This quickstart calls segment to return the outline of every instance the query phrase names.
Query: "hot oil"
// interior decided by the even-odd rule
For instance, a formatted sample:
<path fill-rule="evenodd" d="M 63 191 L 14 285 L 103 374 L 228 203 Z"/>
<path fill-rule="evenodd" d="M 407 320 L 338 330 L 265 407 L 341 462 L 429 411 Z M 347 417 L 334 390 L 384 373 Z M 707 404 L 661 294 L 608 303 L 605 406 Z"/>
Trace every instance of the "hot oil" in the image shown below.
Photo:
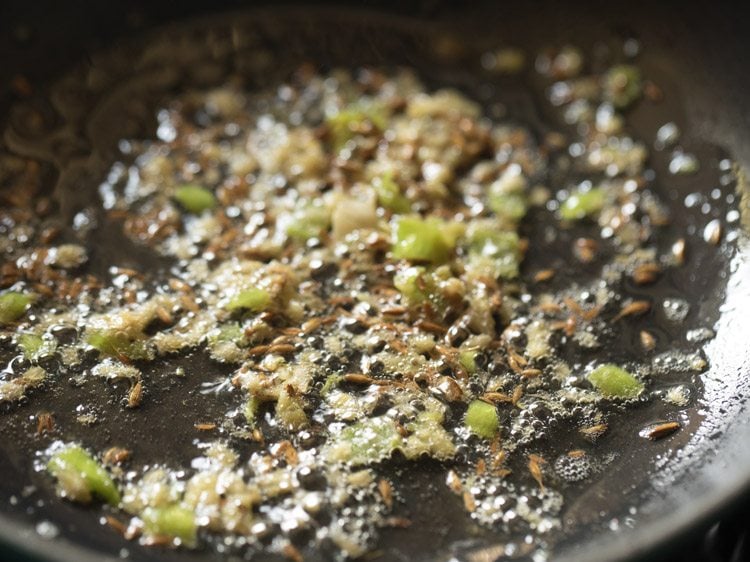
<path fill-rule="evenodd" d="M 41 113 L 57 111 L 59 121 L 50 121 L 48 130 L 24 137 L 28 130 L 11 122 L 10 150 L 45 162 L 58 171 L 47 192 L 56 203 L 64 239 L 82 241 L 91 251 L 91 273 L 106 278 L 112 265 L 144 272 L 151 286 L 164 282 L 173 264 L 123 236 L 118 222 L 111 219 L 94 200 L 115 160 L 129 166 L 127 150 L 123 153 L 122 138 L 152 138 L 156 131 L 155 110 L 178 91 L 224 84 L 229 76 L 251 90 L 281 81 L 304 59 L 324 66 L 376 64 L 415 66 L 429 84 L 457 86 L 483 100 L 489 109 L 504 107 L 510 118 L 526 124 L 539 135 L 565 126 L 544 98 L 543 89 L 531 71 L 515 79 L 475 78 L 480 70 L 466 70 L 467 59 L 477 64 L 483 47 L 470 45 L 456 60 L 433 54 L 421 30 L 390 28 L 400 41 L 357 42 L 361 27 L 346 28 L 339 38 L 320 41 L 323 31 L 292 21 L 298 33 L 290 34 L 284 23 L 216 23 L 209 33 L 200 26 L 176 30 L 95 59 L 93 65 L 80 69 L 58 87 Z M 41 491 L 48 485 L 40 475 L 29 473 L 26 457 L 58 434 L 36 437 L 29 415 L 30 407 L 54 411 L 59 431 L 101 448 L 137 434 L 138 457 L 149 462 L 186 464 L 195 455 L 195 444 L 202 438 L 195 428 L 196 416 L 225 430 L 220 420 L 229 408 L 239 406 L 229 392 L 218 402 L 201 400 L 201 384 L 219 379 L 228 372 L 200 352 L 156 363 L 145 371 L 146 393 L 142 407 L 132 411 L 121 409 L 124 387 L 89 380 L 78 386 L 75 369 L 60 375 L 72 380 L 53 392 L 33 394 L 22 407 L 8 409 L 2 420 L 4 435 L 10 436 L 6 462 L 22 481 L 34 481 Z M 544 472 L 554 484 L 559 477 L 567 506 L 561 515 L 566 530 L 601 520 L 600 511 L 615 513 L 622 504 L 621 490 L 637 485 L 656 455 L 666 455 L 689 440 L 701 417 L 693 397 L 689 409 L 678 411 L 657 398 L 626 407 L 613 406 L 606 434 L 594 445 L 579 433 L 580 427 L 592 422 L 586 405 L 576 408 L 572 420 L 546 411 L 524 426 L 521 447 L 548 460 Z M 658 234 L 665 248 L 684 236 L 688 247 L 686 267 L 666 271 L 656 283 L 646 288 L 625 283 L 625 294 L 658 302 L 679 297 L 691 305 L 684 320 L 676 322 L 656 307 L 643 316 L 614 324 L 603 333 L 607 361 L 643 363 L 664 349 L 695 350 L 697 346 L 684 340 L 688 328 L 711 327 L 719 315 L 714 299 L 703 305 L 701 295 L 720 291 L 725 280 L 714 272 L 725 272 L 732 251 L 726 243 L 711 248 L 702 238 L 706 217 L 725 217 L 731 205 L 732 187 L 715 172 L 724 156 L 713 147 L 697 144 L 690 146 L 703 165 L 699 176 L 675 179 L 665 173 L 670 156 L 652 150 L 653 166 L 658 172 L 658 191 L 670 201 L 671 223 Z M 466 519 L 460 503 L 437 478 L 445 472 L 432 461 L 404 465 L 395 460 L 383 465 L 382 474 L 405 484 L 396 510 L 412 520 L 412 529 L 386 532 L 383 545 L 414 556 L 425 555 L 425 545 L 442 549 L 456 542 L 458 550 L 494 541 L 508 541 Z M 553 291 L 594 282 L 608 258 L 607 250 L 590 264 L 581 264 L 572 254 L 572 241 L 587 232 L 573 229 L 548 236 L 549 211 L 537 210 L 524 223 L 532 249 L 526 256 L 523 274 L 527 281 L 538 269 L 554 267 L 556 275 L 544 289 Z M 689 387 L 691 396 L 701 396 L 700 376 L 669 368 L 646 374 L 652 378 L 651 388 L 666 389 L 677 384 Z M 652 444 L 638 438 L 638 431 L 648 423 L 667 418 L 680 420 L 684 428 L 666 441 Z M 651 140 L 655 114 L 661 119 L 661 108 L 637 108 L 631 120 L 637 136 Z M 709 206 L 684 204 L 687 194 L 705 191 L 705 184 L 718 186 L 720 197 L 710 196 Z M 567 351 L 564 359 L 581 368 L 600 358 L 599 352 Z M 644 352 L 639 335 L 644 328 L 656 335 L 657 347 L 653 354 Z M 80 404 L 93 422 L 84 426 L 74 419 Z M 526 474 L 526 455 L 509 466 L 517 474 Z M 248 455 L 256 446 L 238 440 L 232 443 Z M 665 85 L 665 100 L 680 96 Z M 538 495 L 534 480 L 525 476 L 527 487 Z M 49 503 L 46 493 L 40 492 L 41 503 Z M 185 378 L 173 374 L 182 366 Z M 87 526 L 96 516 L 86 514 Z M 282 44 L 286 59 L 278 58 Z M 189 415 L 163 415 L 188 411 Z M 584 456 L 569 455 L 583 449 Z"/>

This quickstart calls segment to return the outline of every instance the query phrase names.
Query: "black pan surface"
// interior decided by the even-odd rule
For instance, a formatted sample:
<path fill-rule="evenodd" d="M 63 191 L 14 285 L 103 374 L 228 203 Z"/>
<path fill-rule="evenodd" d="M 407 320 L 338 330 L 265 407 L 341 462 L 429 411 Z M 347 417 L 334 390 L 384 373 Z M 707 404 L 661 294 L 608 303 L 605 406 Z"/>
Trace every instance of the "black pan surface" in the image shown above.
<path fill-rule="evenodd" d="M 60 123 L 60 112 L 81 126 L 98 109 L 127 95 L 122 83 L 139 84 L 132 76 L 168 75 L 166 62 L 181 52 L 182 63 L 214 65 L 220 56 L 200 47 L 192 61 L 184 53 L 212 41 L 218 48 L 233 29 L 244 29 L 259 41 L 250 48 L 265 48 L 279 60 L 278 73 L 283 74 L 285 61 L 313 60 L 323 65 L 404 64 L 417 67 L 432 83 L 459 86 L 487 104 L 500 101 L 511 115 L 541 135 L 554 117 L 528 85 L 534 83 L 533 72 L 520 83 L 498 81 L 483 74 L 478 59 L 483 50 L 505 44 L 520 45 L 532 53 L 542 47 L 570 42 L 593 54 L 626 37 L 637 36 L 644 50 L 638 64 L 664 89 L 665 101 L 656 107 L 636 108 L 632 121 L 636 136 L 649 140 L 664 121 L 677 121 L 685 133 L 684 144 L 708 165 L 695 177 L 664 181 L 663 191 L 673 207 L 681 209 L 670 228 L 675 234 L 701 222 L 700 210 L 680 208 L 686 194 L 721 188 L 717 162 L 729 155 L 746 168 L 750 163 L 750 99 L 745 94 L 750 81 L 742 65 L 750 51 L 746 24 L 733 7 L 702 4 L 673 8 L 635 3 L 607 6 L 534 2 L 500 6 L 478 4 L 470 8 L 444 3 L 317 8 L 281 7 L 208 16 L 199 5 L 114 6 L 99 12 L 74 4 L 59 18 L 71 24 L 69 45 L 55 22 L 55 7 L 7 6 L 0 41 L 0 52 L 8 63 L 2 78 L 19 73 L 48 82 L 65 73 L 77 58 L 89 57 L 58 92 L 57 103 L 48 108 L 51 130 Z M 718 336 L 706 347 L 710 371 L 690 381 L 701 393 L 683 417 L 687 429 L 671 439 L 651 444 L 637 437 L 637 430 L 659 413 L 652 408 L 627 412 L 603 444 L 618 460 L 593 480 L 568 489 L 563 532 L 552 551 L 554 560 L 618 560 L 650 553 L 740 498 L 747 491 L 750 429 L 747 400 L 750 395 L 750 350 L 745 342 L 750 331 L 750 265 L 744 232 L 737 240 L 720 248 L 691 246 L 688 266 L 665 277 L 644 296 L 681 296 L 692 304 L 686 325 L 676 329 L 657 314 L 649 319 L 664 342 L 677 347 L 686 327 L 714 325 Z M 0 475 L 0 536 L 16 548 L 50 560 L 98 560 L 125 556 L 139 560 L 206 560 L 209 551 L 189 552 L 146 549 L 125 541 L 100 523 L 98 513 L 51 499 L 49 483 L 30 469 L 28 452 L 40 448 L 31 417 L 43 404 L 33 401 L 19 408 L 3 408 L 0 418 Z M 431 482 L 440 468 L 425 462 L 408 478 L 402 514 L 413 519 L 412 528 L 384 533 L 382 560 L 495 560 L 506 538 L 478 531 L 468 524 L 462 508 L 439 483 Z M 179 460 L 192 451 L 194 413 L 210 414 L 198 391 L 199 379 L 154 391 L 155 399 L 136 414 L 102 407 L 103 425 L 79 429 L 75 436 L 98 448 L 136 434 L 140 456 L 161 461 Z M 113 143 L 123 136 L 150 133 L 153 122 L 125 118 L 79 129 L 84 133 L 58 139 L 59 147 L 33 139 L 28 146 L 44 146 L 55 154 L 51 167 L 64 170 L 58 181 L 62 216 L 69 217 L 83 207 L 107 167 Z M 98 231 L 93 267 L 105 267 L 116 247 L 120 264 L 158 273 L 168 266 L 124 240 L 106 224 Z M 78 402 L 115 404 L 115 390 L 94 385 L 61 391 L 53 400 L 72 407 Z M 194 370 L 223 374 L 199 354 L 152 367 L 156 371 L 184 364 Z M 184 49 L 168 49 L 138 66 L 131 55 L 151 40 Z M 0 114 L 24 142 L 23 116 L 7 111 L 16 100 L 5 93 Z M 633 332 L 624 332 L 619 351 L 624 358 L 638 355 L 636 323 Z M 93 100 L 83 94 L 83 76 L 99 71 L 102 85 Z M 40 521 L 52 521 L 60 528 L 60 537 L 46 541 L 34 530 Z M 180 73 L 169 87 L 177 89 L 186 81 L 214 80 L 209 69 L 205 75 Z M 147 28 L 179 16 L 194 18 L 153 32 Z M 597 274 L 564 266 L 559 284 L 574 276 Z M 436 38 L 461 47 L 448 53 L 436 52 Z M 655 154 L 652 167 L 665 177 L 666 158 Z M 550 448 L 576 444 L 563 433 Z M 556 249 L 531 258 L 546 264 Z M 722 204 L 715 205 L 717 214 L 727 211 Z M 326 559 L 323 553 L 308 559 Z M 396 463 L 389 470 L 404 470 Z"/>

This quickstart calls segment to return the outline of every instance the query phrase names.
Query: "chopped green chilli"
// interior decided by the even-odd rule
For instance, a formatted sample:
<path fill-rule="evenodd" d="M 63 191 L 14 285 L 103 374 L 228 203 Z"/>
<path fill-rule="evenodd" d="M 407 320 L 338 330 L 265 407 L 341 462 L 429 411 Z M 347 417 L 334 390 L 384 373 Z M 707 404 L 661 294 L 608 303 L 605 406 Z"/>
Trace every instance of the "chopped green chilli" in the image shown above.
<path fill-rule="evenodd" d="M 495 406 L 481 400 L 475 400 L 470 403 L 465 416 L 465 425 L 476 435 L 485 439 L 491 439 L 495 437 L 499 430 L 499 420 Z"/>
<path fill-rule="evenodd" d="M 258 288 L 251 288 L 242 291 L 230 299 L 226 307 L 229 310 L 245 309 L 254 312 L 260 312 L 268 308 L 271 303 L 271 296 L 266 290 Z"/>
<path fill-rule="evenodd" d="M 35 300 L 35 295 L 10 291 L 0 295 L 0 326 L 14 322 L 21 318 L 25 313 L 29 307 Z"/>
<path fill-rule="evenodd" d="M 588 375 L 588 379 L 594 387 L 606 397 L 615 398 L 634 398 L 641 394 L 644 389 L 644 384 L 631 374 L 618 366 L 611 364 L 600 365 Z"/>
<path fill-rule="evenodd" d="M 599 188 L 595 188 L 587 191 L 576 190 L 564 201 L 560 209 L 561 217 L 565 220 L 578 220 L 592 215 L 600 211 L 603 207 L 605 203 L 605 195 L 603 189 Z"/>
<path fill-rule="evenodd" d="M 178 538 L 181 542 L 187 545 L 191 545 L 195 543 L 197 534 L 197 526 L 194 512 L 178 505 L 170 505 L 162 507 L 148 507 L 141 514 L 145 529 L 150 534 L 158 536 L 162 536 Z"/>
<path fill-rule="evenodd" d="M 395 241 L 392 248 L 392 252 L 395 257 L 417 262 L 442 263 L 447 261 L 452 250 L 446 231 L 446 226 L 438 220 L 423 219 L 414 217 L 404 217 L 399 219 L 396 226 Z"/>
<path fill-rule="evenodd" d="M 175 190 L 174 197 L 183 208 L 190 213 L 195 214 L 200 214 L 207 210 L 211 210 L 216 206 L 217 202 L 216 198 L 211 191 L 203 187 L 195 185 L 182 185 Z"/>
<path fill-rule="evenodd" d="M 92 495 L 96 496 L 114 506 L 118 505 L 121 500 L 120 494 L 112 478 L 103 466 L 94 459 L 91 455 L 78 445 L 68 445 L 53 453 L 47 464 L 47 469 L 57 480 L 59 489 L 71 500 L 85 502 L 90 501 Z"/>

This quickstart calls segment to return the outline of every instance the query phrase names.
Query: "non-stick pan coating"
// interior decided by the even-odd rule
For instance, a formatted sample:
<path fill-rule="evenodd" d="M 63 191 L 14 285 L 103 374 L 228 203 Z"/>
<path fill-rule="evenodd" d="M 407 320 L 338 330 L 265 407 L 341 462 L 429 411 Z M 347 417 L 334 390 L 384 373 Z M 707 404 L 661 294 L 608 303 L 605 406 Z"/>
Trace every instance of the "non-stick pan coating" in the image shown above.
<path fill-rule="evenodd" d="M 684 128 L 687 142 L 704 161 L 714 166 L 725 150 L 741 164 L 750 165 L 750 99 L 745 94 L 750 83 L 742 65 L 750 51 L 747 24 L 730 8 L 694 5 L 675 11 L 649 4 L 610 5 L 604 13 L 598 5 L 547 2 L 498 7 L 491 3 L 465 7 L 442 2 L 389 6 L 362 6 L 376 11 L 334 8 L 319 10 L 286 8 L 262 10 L 258 20 L 299 32 L 286 43 L 283 33 L 269 35 L 269 46 L 289 56 L 297 49 L 309 57 L 333 64 L 373 64 L 428 65 L 426 41 L 437 33 L 448 33 L 468 44 L 519 45 L 532 52 L 540 47 L 571 42 L 589 50 L 618 38 L 636 36 L 645 50 L 640 62 L 649 76 L 659 76 L 666 102 L 655 110 L 633 116 L 637 135 L 648 140 L 663 121 L 674 120 Z M 705 398 L 691 409 L 692 430 L 684 432 L 684 439 L 651 444 L 637 438 L 637 429 L 655 413 L 635 411 L 620 419 L 633 421 L 613 430 L 607 446 L 620 453 L 613 469 L 575 493 L 579 499 L 566 507 L 566 535 L 553 552 L 561 560 L 613 560 L 651 551 L 737 499 L 747 489 L 750 428 L 746 404 L 750 389 L 750 350 L 745 341 L 750 329 L 750 261 L 743 236 L 732 255 L 701 250 L 691 256 L 691 267 L 654 291 L 680 292 L 692 304 L 692 319 L 705 326 L 717 322 L 717 336 L 707 349 L 712 369 L 701 377 Z M 101 560 L 102 552 L 116 559 L 124 547 L 135 560 L 206 560 L 207 554 L 142 549 L 100 525 L 96 512 L 53 500 L 42 489 L 22 499 L 18 489 L 29 481 L 28 459 L 33 429 L 27 414 L 10 416 L 0 421 L 3 440 L 0 467 L 1 534 L 6 541 L 47 559 Z M 0 40 L 0 51 L 8 62 L 3 79 L 19 72 L 50 81 L 73 62 L 69 53 L 82 57 L 90 45 L 125 44 L 122 36 L 144 34 L 137 26 L 155 24 L 206 8 L 169 4 L 176 15 L 163 7 L 132 9 L 113 3 L 108 12 L 90 13 L 76 4 L 63 14 L 15 5 L 7 5 Z M 416 487 L 405 492 L 412 529 L 385 532 L 383 560 L 429 560 L 468 559 L 486 550 L 482 560 L 492 560 L 502 537 L 473 538 L 462 509 L 450 499 L 442 486 Z M 191 445 L 193 419 L 164 416 L 165 410 L 200 412 L 205 406 L 194 385 L 154 391 L 159 398 L 153 410 L 132 414 L 134 420 L 146 415 L 150 424 L 137 424 L 143 454 L 158 452 L 166 459 L 179 459 Z M 510 86 L 497 94 L 512 116 L 539 130 L 549 119 L 538 99 Z M 444 72 L 432 71 L 433 78 L 470 90 L 478 88 L 472 65 L 457 64 Z M 676 201 L 692 191 L 707 191 L 716 187 L 713 174 L 701 174 L 692 182 L 670 185 Z M 109 426 L 85 436 L 94 447 L 131 434 L 129 425 Z M 50 542 L 40 539 L 33 526 L 42 519 L 61 522 L 62 536 Z M 201 15 L 202 21 L 189 24 L 197 28 L 226 25 L 227 18 Z M 71 41 L 63 47 L 59 18 L 71 26 Z M 696 218 L 685 213 L 671 226 L 676 233 Z M 164 264 L 148 262 L 134 249 L 133 264 L 158 268 Z M 120 248 L 123 241 L 111 231 L 103 247 Z M 103 403 L 112 400 L 111 389 L 91 389 Z M 632 353 L 632 333 L 623 338 L 623 353 Z M 30 37 L 18 36 L 18 22 L 30 25 Z M 440 473 L 427 462 L 417 469 L 423 474 Z M 12 100 L 4 96 L 0 119 Z M 656 159 L 652 165 L 662 171 L 665 163 Z M 43 57 L 53 44 L 59 51 Z M 16 506 L 9 503 L 12 495 L 20 498 Z M 197 355 L 179 361 L 201 361 Z M 232 20 L 257 17 L 239 14 Z"/>

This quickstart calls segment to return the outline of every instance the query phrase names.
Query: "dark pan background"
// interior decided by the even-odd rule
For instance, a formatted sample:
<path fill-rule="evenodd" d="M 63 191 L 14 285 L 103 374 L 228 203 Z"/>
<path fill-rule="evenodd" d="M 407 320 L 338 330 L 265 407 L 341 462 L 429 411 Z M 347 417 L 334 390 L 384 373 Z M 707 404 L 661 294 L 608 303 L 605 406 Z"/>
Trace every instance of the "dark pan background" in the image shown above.
<path fill-rule="evenodd" d="M 739 162 L 750 169 L 750 20 L 743 3 L 689 2 L 592 2 L 519 1 L 514 2 L 368 1 L 326 3 L 348 9 L 379 10 L 465 28 L 475 23 L 485 29 L 494 29 L 507 43 L 525 44 L 528 38 L 550 37 L 549 43 L 589 43 L 613 33 L 635 36 L 669 54 L 672 72 L 680 77 L 685 112 L 702 139 L 728 147 Z M 748 486 L 750 480 L 750 425 L 745 400 L 729 400 L 725 406 L 709 410 L 715 431 L 689 456 L 690 466 L 675 472 L 671 489 L 644 498 L 641 514 L 648 521 L 630 534 L 597 533 L 576 537 L 562 554 L 565 560 L 614 560 L 626 557 L 674 560 L 745 560 L 742 542 L 749 525 Z M 48 82 L 78 60 L 127 36 L 176 20 L 203 17 L 217 11 L 239 9 L 259 4 L 277 6 L 290 2 L 192 1 L 157 2 L 113 0 L 103 2 L 1 1 L 0 10 L 0 122 L 14 99 L 7 82 L 17 72 L 28 76 L 34 84 Z M 734 305 L 727 308 L 714 355 L 720 360 L 715 370 L 750 379 L 750 319 L 747 314 L 750 291 L 748 260 L 739 259 L 728 298 Z M 26 537 L 12 542 L 45 558 L 93 561 L 65 542 L 44 543 L 25 530 L 23 519 L 12 520 L 0 517 L 0 537 Z M 729 390 L 744 398 L 750 395 L 744 385 Z M 20 553 L 10 547 L 0 557 L 17 559 Z M 705 295 L 706 300 L 718 306 L 717 295 Z"/>

